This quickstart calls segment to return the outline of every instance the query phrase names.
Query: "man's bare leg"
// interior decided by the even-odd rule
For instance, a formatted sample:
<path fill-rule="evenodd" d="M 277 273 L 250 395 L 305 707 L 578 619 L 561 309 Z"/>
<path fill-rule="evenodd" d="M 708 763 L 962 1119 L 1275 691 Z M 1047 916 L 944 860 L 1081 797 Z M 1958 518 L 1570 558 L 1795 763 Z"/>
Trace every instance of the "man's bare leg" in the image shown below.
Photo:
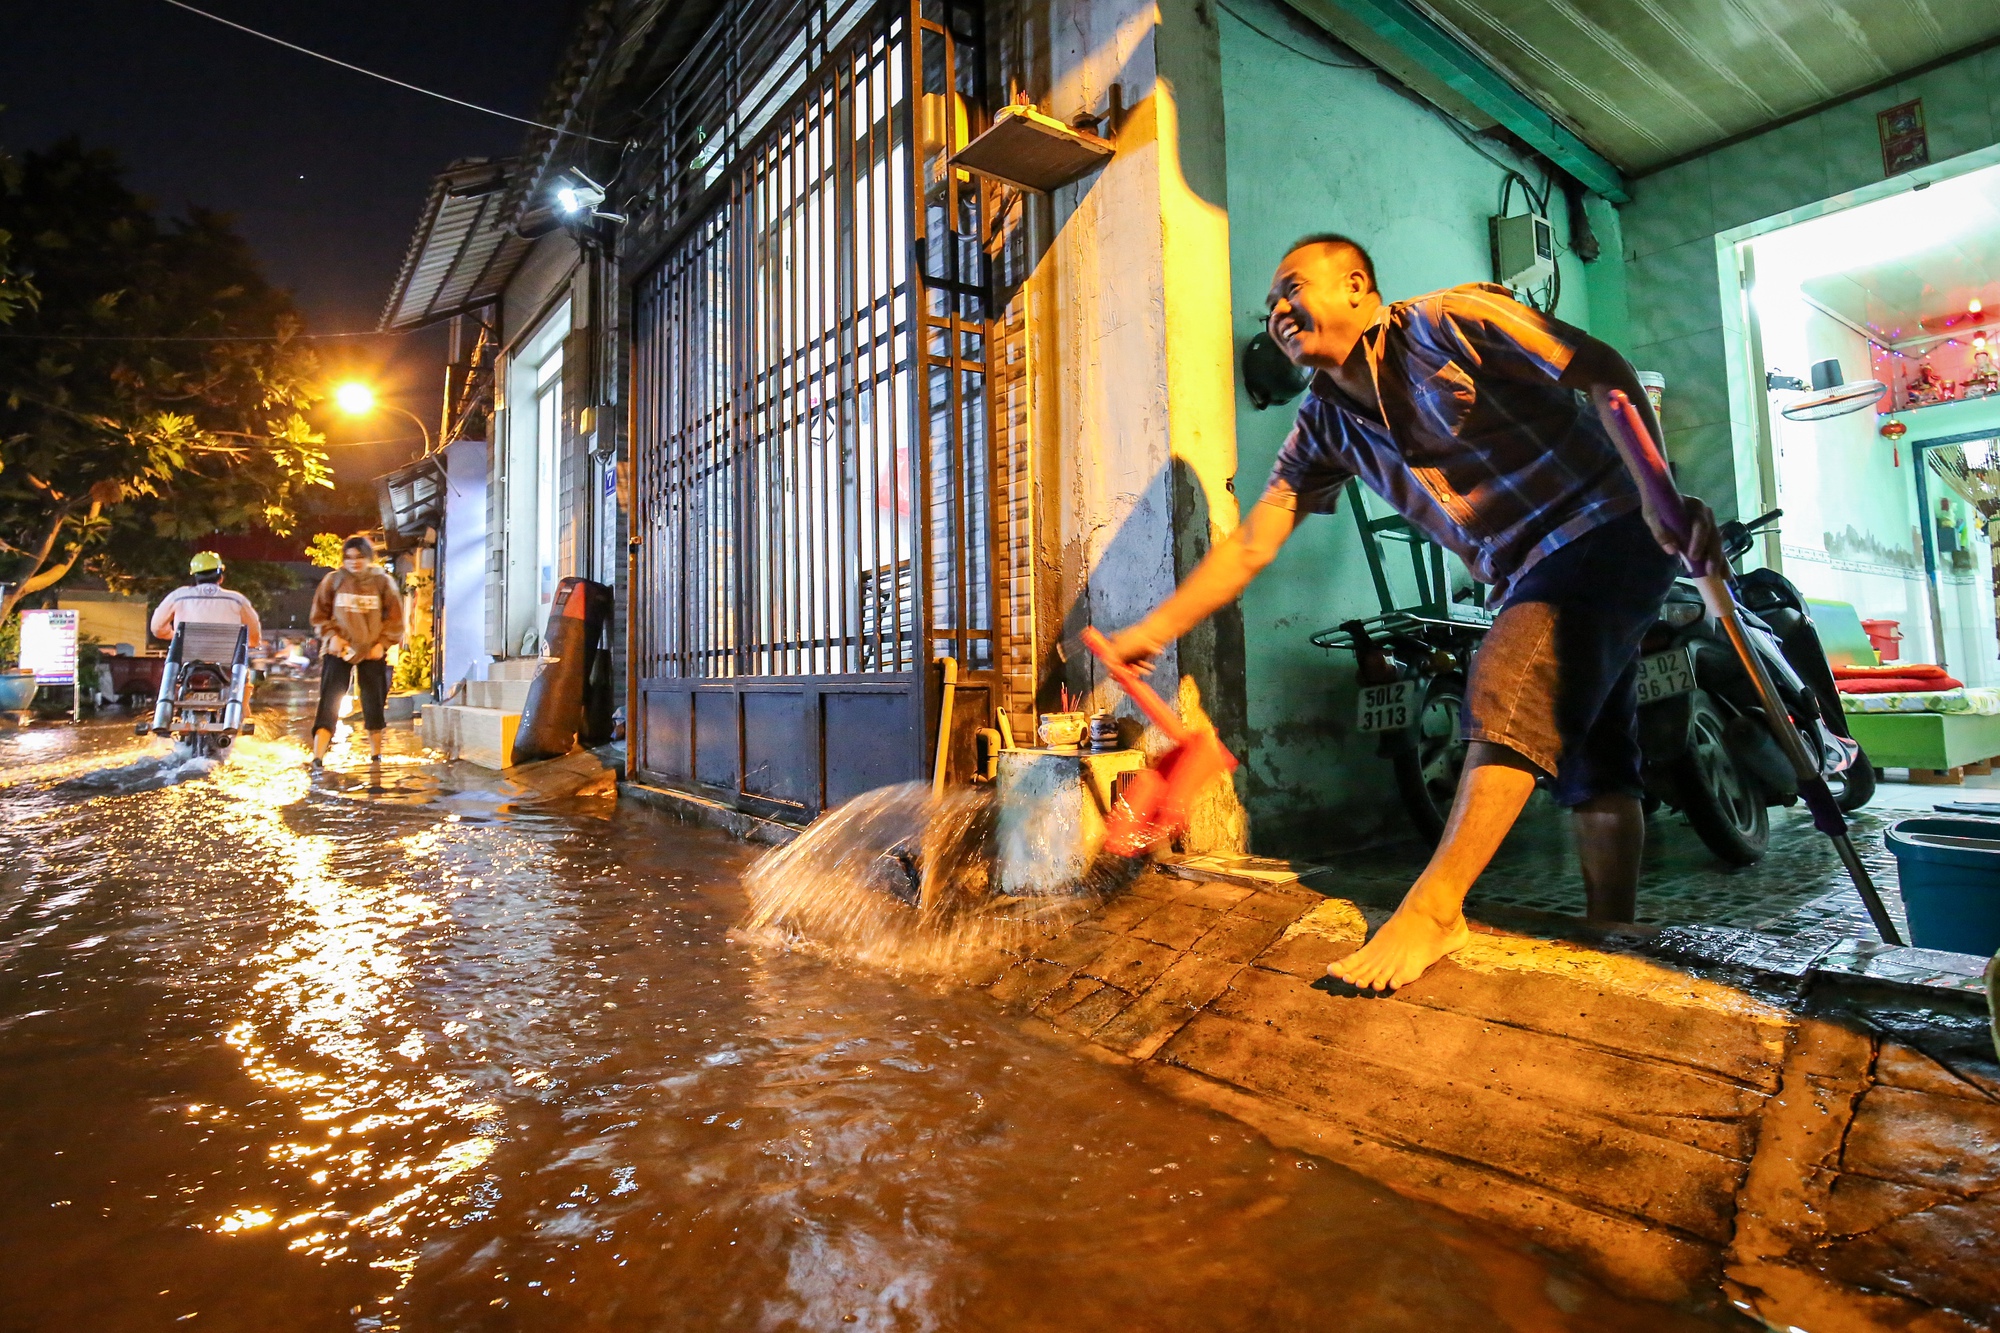
<path fill-rule="evenodd" d="M 1644 813 L 1639 799 L 1622 793 L 1598 796 L 1573 808 L 1572 814 L 1587 900 L 1587 917 L 1597 921 L 1631 922 L 1636 914 L 1636 893 L 1645 833 Z"/>
<path fill-rule="evenodd" d="M 1461 907 L 1469 889 L 1495 853 L 1532 794 L 1537 770 L 1525 759 L 1503 746 L 1473 741 L 1444 833 L 1438 848 L 1391 918 L 1356 952 L 1327 966 L 1329 975 L 1359 988 L 1391 990 L 1415 980 L 1440 958 L 1462 946 L 1469 937 Z"/>
<path fill-rule="evenodd" d="M 382 757 L 384 744 L 385 730 L 378 729 L 367 731 L 371 760 L 378 760 Z"/>
<path fill-rule="evenodd" d="M 323 761 L 331 742 L 333 734 L 329 729 L 315 729 L 312 742 L 312 758 L 316 761 Z"/>

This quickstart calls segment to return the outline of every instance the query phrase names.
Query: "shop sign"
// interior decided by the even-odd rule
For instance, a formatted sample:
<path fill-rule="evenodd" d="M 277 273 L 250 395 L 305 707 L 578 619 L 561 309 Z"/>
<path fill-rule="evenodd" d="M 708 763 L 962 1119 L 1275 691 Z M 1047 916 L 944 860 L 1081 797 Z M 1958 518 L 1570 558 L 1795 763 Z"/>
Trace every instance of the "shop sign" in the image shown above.
<path fill-rule="evenodd" d="M 24 610 L 21 614 L 19 661 L 22 669 L 33 671 L 38 684 L 69 684 L 75 681 L 76 673 L 79 612 L 75 610 Z"/>

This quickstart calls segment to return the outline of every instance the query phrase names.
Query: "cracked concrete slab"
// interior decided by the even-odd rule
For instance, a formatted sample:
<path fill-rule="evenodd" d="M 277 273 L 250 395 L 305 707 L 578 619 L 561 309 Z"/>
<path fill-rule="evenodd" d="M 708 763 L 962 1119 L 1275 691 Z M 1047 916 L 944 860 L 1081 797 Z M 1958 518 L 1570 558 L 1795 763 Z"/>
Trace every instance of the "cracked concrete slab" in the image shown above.
<path fill-rule="evenodd" d="M 1753 941 L 1586 927 L 1476 928 L 1472 944 L 1393 997 L 1367 997 L 1325 980 L 1325 964 L 1355 949 L 1383 909 L 1308 891 L 1284 863 L 1243 867 L 1221 857 L 1211 873 L 1184 864 L 1143 876 L 1064 935 L 1021 948 L 990 993 L 1184 1098 L 1240 1118 L 1284 1145 L 1330 1158 L 1400 1191 L 1518 1231 L 1630 1292 L 1664 1300 L 1725 1299 L 1779 1328 L 1954 1331 L 2000 1326 L 2000 1076 L 1968 996 L 1951 989 L 1816 990 L 1811 964 L 1825 946 L 1785 943 L 1777 963 Z"/>

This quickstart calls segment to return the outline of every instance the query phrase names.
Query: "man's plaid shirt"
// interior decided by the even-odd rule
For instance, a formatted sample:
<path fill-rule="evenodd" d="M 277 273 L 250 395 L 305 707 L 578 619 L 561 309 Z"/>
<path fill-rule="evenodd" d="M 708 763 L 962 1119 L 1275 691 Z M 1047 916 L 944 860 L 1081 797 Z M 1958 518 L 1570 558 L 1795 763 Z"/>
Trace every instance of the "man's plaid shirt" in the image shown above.
<path fill-rule="evenodd" d="M 1522 304 L 1492 284 L 1468 284 L 1386 306 L 1360 341 L 1376 385 L 1383 420 L 1366 412 L 1323 374 L 1316 376 L 1270 476 L 1296 494 L 1300 512 L 1332 513 L 1347 480 L 1357 476 L 1418 528 L 1455 554 L 1503 600 L 1510 584 L 1539 559 L 1605 522 L 1640 509 L 1637 487 L 1585 396 L 1558 383 L 1584 333 Z"/>

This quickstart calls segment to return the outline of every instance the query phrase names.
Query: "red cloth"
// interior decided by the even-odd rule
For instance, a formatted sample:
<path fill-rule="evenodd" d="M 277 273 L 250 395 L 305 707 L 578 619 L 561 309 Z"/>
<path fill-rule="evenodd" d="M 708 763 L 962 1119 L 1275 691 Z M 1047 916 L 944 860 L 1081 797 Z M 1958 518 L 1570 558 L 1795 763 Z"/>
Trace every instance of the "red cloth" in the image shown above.
<path fill-rule="evenodd" d="M 1935 665 L 1915 663 L 1896 663 L 1877 667 L 1845 666 L 1836 665 L 1831 668 L 1836 680 L 1893 678 L 1902 679 L 1939 679 L 1951 681 L 1951 685 L 1937 688 L 1957 687 L 1960 683 L 1949 677 L 1943 668 Z"/>
<path fill-rule="evenodd" d="M 1962 687 L 1962 682 L 1950 676 L 1940 666 L 1918 663 L 1898 663 L 1876 667 L 1836 666 L 1832 669 L 1840 693 L 1858 695 L 1908 692 L 1912 693 L 1931 692 Z"/>

